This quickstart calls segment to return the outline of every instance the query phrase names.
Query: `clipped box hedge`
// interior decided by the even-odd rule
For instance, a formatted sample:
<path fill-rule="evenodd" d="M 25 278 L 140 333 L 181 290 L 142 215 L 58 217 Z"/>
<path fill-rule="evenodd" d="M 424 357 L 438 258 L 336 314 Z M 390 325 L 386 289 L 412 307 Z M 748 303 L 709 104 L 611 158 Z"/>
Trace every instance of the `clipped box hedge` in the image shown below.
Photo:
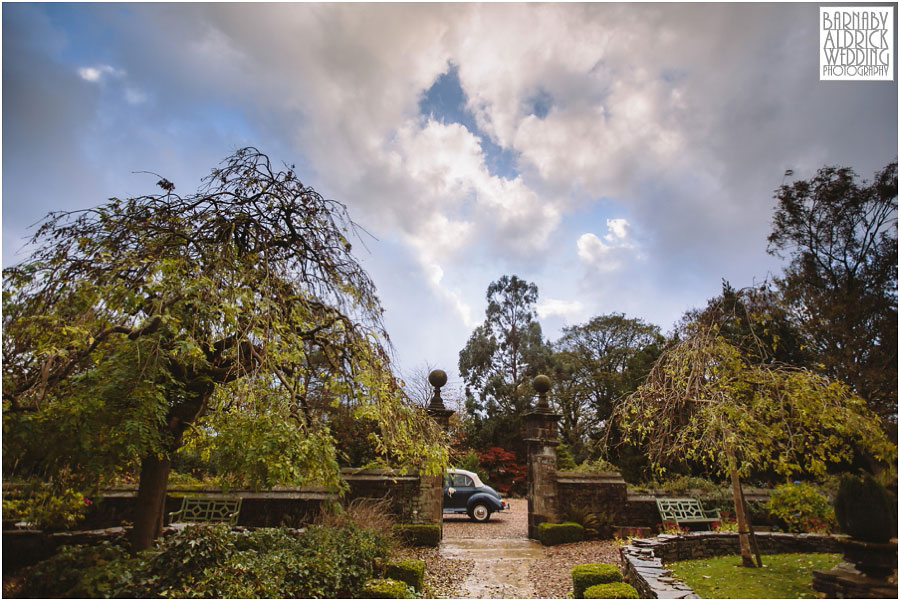
<path fill-rule="evenodd" d="M 405 599 L 414 598 L 406 584 L 398 580 L 387 578 L 369 580 L 363 585 L 361 597 L 373 599 Z"/>
<path fill-rule="evenodd" d="M 573 594 L 574 598 L 598 598 L 584 596 L 588 588 L 596 585 L 600 585 L 612 583 L 618 583 L 622 581 L 622 576 L 617 566 L 612 564 L 593 563 L 595 564 L 583 564 L 575 566 L 571 571 L 573 586 Z"/>
<path fill-rule="evenodd" d="M 394 534 L 402 541 L 408 545 L 415 546 L 435 547 L 440 545 L 441 537 L 441 524 L 398 524 L 393 527 Z"/>
<path fill-rule="evenodd" d="M 401 581 L 414 588 L 415 591 L 421 592 L 424 587 L 424 573 L 425 565 L 422 560 L 414 559 L 397 559 L 388 561 L 384 565 L 383 573 L 385 578 Z"/>
<path fill-rule="evenodd" d="M 616 582 L 612 583 L 589 586 L 584 592 L 583 599 L 635 599 L 639 598 L 637 590 L 632 586 L 623 582 Z"/>
<path fill-rule="evenodd" d="M 585 537 L 585 531 L 583 526 L 574 522 L 564 522 L 558 524 L 545 522 L 538 525 L 538 539 L 543 545 L 548 546 L 567 543 L 583 541 Z"/>

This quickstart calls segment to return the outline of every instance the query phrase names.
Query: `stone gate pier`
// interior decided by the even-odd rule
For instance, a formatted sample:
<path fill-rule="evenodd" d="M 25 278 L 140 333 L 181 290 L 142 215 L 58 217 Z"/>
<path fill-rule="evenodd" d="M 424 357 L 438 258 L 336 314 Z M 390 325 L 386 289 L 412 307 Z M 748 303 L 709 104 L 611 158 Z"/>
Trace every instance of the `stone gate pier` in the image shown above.
<path fill-rule="evenodd" d="M 552 385 L 550 379 L 544 375 L 540 375 L 533 379 L 533 385 L 538 394 L 538 402 L 535 409 L 524 415 L 524 438 L 527 444 L 528 476 L 528 538 L 538 539 L 538 525 L 544 522 L 556 522 L 558 517 L 557 481 L 556 477 L 557 455 L 557 424 L 561 416 L 552 412 L 548 404 L 546 395 Z"/>

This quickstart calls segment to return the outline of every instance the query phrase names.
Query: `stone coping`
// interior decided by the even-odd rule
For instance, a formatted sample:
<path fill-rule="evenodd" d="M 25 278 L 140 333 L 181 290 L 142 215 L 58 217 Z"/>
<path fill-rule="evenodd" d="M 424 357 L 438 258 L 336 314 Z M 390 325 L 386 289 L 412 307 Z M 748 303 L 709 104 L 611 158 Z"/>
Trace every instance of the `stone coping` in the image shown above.
<path fill-rule="evenodd" d="M 313 500 L 337 500 L 340 496 L 322 487 L 274 487 L 270 489 L 256 491 L 249 489 L 230 489 L 226 491 L 218 487 L 204 486 L 173 486 L 167 488 L 166 494 L 173 497 L 189 496 L 198 497 L 239 497 L 243 499 L 290 499 Z M 137 493 L 137 485 L 121 486 L 103 489 L 99 492 L 102 498 L 128 498 L 135 497 Z"/>
<path fill-rule="evenodd" d="M 689 586 L 673 577 L 671 571 L 665 567 L 664 562 L 673 562 L 688 559 L 696 559 L 730 554 L 739 552 L 738 533 L 710 532 L 696 532 L 683 535 L 662 535 L 652 538 L 632 540 L 632 544 L 621 547 L 620 551 L 625 579 L 636 588 L 642 598 L 678 599 L 694 599 L 699 597 Z M 767 555 L 792 552 L 840 552 L 839 537 L 827 535 L 776 533 L 757 533 L 756 537 L 762 553 Z"/>

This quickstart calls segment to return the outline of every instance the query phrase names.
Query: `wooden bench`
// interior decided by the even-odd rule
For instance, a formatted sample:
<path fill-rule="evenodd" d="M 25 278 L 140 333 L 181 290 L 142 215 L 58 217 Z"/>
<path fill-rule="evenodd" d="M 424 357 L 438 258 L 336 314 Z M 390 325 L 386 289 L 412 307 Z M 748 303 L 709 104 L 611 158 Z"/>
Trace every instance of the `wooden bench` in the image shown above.
<path fill-rule="evenodd" d="M 193 523 L 204 522 L 227 523 L 233 526 L 237 525 L 242 499 L 230 497 L 184 497 L 180 510 L 169 513 L 169 523 Z"/>
<path fill-rule="evenodd" d="M 721 520 L 719 510 L 704 510 L 700 502 L 692 498 L 657 498 L 656 503 L 663 522 L 673 522 L 677 525 L 699 523 L 713 523 Z"/>

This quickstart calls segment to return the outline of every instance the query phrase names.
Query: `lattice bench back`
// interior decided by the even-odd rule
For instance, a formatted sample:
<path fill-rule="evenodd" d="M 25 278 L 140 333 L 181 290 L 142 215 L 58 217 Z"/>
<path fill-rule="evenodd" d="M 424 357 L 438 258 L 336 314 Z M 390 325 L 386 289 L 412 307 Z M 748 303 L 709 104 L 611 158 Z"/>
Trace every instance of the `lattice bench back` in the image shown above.
<path fill-rule="evenodd" d="M 699 523 L 720 521 L 719 509 L 708 511 L 703 509 L 699 501 L 691 498 L 657 498 L 656 502 L 658 509 L 663 521 L 671 521 L 677 524 L 688 523 Z"/>
<path fill-rule="evenodd" d="M 236 498 L 184 497 L 180 509 L 169 514 L 170 518 L 169 523 L 184 522 L 196 523 L 201 522 L 209 522 L 228 523 L 236 526 L 239 516 L 242 499 Z"/>

